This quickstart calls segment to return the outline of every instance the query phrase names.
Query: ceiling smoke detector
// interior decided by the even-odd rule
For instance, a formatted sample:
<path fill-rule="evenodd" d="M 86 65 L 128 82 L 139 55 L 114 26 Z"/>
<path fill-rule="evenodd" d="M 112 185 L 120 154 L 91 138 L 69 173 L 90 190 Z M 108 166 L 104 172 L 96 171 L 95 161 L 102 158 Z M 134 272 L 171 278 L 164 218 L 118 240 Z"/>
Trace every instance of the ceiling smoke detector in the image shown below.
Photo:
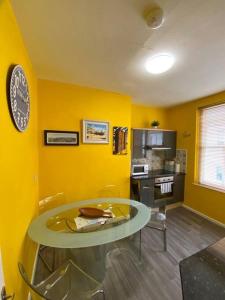
<path fill-rule="evenodd" d="M 148 26 L 153 29 L 157 29 L 162 26 L 163 22 L 164 22 L 164 18 L 163 11 L 160 7 L 154 7 L 146 14 L 145 18 Z"/>

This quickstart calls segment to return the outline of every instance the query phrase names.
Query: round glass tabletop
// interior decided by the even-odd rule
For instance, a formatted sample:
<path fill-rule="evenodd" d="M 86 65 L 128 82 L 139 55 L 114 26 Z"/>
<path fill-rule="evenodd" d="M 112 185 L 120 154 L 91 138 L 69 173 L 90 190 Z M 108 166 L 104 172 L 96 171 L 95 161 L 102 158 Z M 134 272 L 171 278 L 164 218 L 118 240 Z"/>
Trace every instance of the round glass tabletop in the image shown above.
<path fill-rule="evenodd" d="M 75 202 L 57 207 L 44 213 L 32 221 L 28 229 L 28 233 L 31 239 L 40 244 L 52 247 L 63 248 L 82 248 L 100 245 L 116 241 L 127 237 L 137 232 L 145 226 L 150 221 L 150 209 L 142 203 L 130 199 L 112 198 L 100 198 L 102 199 L 97 199 Z M 79 208 L 84 208 L 84 207 L 101 209 L 111 214 L 112 218 L 106 218 L 102 217 L 93 219 L 81 218 Z"/>

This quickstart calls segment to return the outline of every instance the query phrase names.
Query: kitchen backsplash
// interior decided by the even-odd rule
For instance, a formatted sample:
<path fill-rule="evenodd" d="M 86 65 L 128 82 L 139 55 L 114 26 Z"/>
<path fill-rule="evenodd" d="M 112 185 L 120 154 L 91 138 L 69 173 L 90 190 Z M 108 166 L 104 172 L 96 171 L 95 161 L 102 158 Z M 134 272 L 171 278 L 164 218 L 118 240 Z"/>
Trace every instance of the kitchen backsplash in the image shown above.
<path fill-rule="evenodd" d="M 148 164 L 150 170 L 164 169 L 164 165 L 165 159 L 164 151 L 160 151 L 148 150 L 146 153 L 146 158 L 134 159 L 132 159 L 132 164 Z M 187 150 L 183 149 L 177 149 L 176 152 L 176 157 L 175 161 L 179 163 L 180 163 L 180 172 L 185 173 L 186 173 L 187 157 Z"/>
<path fill-rule="evenodd" d="M 150 150 L 146 151 L 146 158 L 134 159 L 132 160 L 132 164 L 148 164 L 149 168 L 149 170 L 153 170 L 162 169 L 164 168 L 164 161 L 165 159 L 163 151 L 159 151 Z"/>
<path fill-rule="evenodd" d="M 187 165 L 187 150 L 183 149 L 177 149 L 176 152 L 176 162 L 179 162 L 180 164 L 180 172 L 185 173 L 186 173 Z"/>

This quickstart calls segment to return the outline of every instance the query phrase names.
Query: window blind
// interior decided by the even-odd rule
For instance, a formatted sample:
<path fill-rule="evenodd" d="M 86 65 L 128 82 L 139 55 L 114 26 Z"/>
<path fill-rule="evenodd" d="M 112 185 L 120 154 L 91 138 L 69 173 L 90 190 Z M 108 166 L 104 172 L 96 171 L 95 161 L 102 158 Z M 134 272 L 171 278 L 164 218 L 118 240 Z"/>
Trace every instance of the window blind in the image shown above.
<path fill-rule="evenodd" d="M 204 108 L 200 110 L 200 122 L 199 161 L 199 182 L 205 185 L 225 190 L 225 104 L 222 104 L 211 107 Z"/>

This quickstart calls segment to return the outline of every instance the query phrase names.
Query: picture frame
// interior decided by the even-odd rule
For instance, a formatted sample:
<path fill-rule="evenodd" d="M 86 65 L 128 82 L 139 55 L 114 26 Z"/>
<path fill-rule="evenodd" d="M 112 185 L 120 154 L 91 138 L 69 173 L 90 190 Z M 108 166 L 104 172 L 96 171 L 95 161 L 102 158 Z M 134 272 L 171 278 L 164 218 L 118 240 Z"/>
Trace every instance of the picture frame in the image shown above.
<path fill-rule="evenodd" d="M 44 144 L 48 146 L 78 146 L 79 144 L 79 132 L 77 131 L 69 131 L 51 130 L 44 130 Z"/>
<path fill-rule="evenodd" d="M 109 142 L 109 122 L 103 121 L 83 120 L 83 143 L 94 144 L 108 144 Z"/>
<path fill-rule="evenodd" d="M 113 129 L 113 154 L 116 155 L 127 155 L 128 153 L 128 127 L 124 127 L 114 126 Z"/>

